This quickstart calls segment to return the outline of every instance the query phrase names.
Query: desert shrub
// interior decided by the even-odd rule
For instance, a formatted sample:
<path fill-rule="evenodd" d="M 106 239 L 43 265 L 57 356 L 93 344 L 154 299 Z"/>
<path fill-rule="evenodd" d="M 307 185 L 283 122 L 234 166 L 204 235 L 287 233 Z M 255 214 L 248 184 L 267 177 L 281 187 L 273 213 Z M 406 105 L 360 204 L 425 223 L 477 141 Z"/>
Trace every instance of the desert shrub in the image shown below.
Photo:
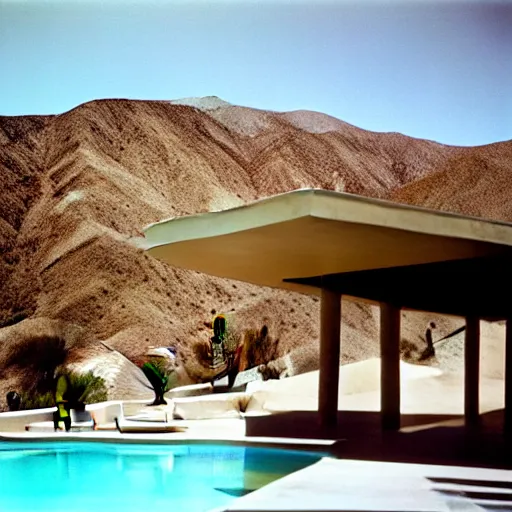
<path fill-rule="evenodd" d="M 22 321 L 30 316 L 31 312 L 29 311 L 23 310 L 25 311 L 19 311 L 11 315 L 11 316 L 4 320 L 0 322 L 0 328 L 9 326 L 14 325 Z"/>
<path fill-rule="evenodd" d="M 193 355 L 199 364 L 208 368 L 211 364 L 213 356 L 211 346 L 209 342 L 197 341 L 192 346 L 192 351 Z"/>
<path fill-rule="evenodd" d="M 414 364 L 419 362 L 422 352 L 419 346 L 413 342 L 404 338 L 400 339 L 400 356 L 403 361 Z"/>
<path fill-rule="evenodd" d="M 279 353 L 278 341 L 270 336 L 268 328 L 265 324 L 261 329 L 244 329 L 239 326 L 236 321 L 230 316 L 226 329 L 222 338 L 224 358 L 224 366 L 213 368 L 213 350 L 211 341 L 199 340 L 192 344 L 189 352 L 184 354 L 184 366 L 187 373 L 192 379 L 201 382 L 212 381 L 221 374 L 229 373 L 232 381 L 238 372 L 258 366 L 278 357 Z M 202 323 L 209 329 L 213 329 L 212 321 Z M 214 335 L 213 331 L 210 336 Z"/>
<path fill-rule="evenodd" d="M 280 379 L 282 374 L 287 370 L 286 363 L 283 357 L 281 357 L 264 364 L 259 365 L 258 370 L 264 380 L 276 379 Z"/>
<path fill-rule="evenodd" d="M 4 357 L 2 363 L 0 363 L 0 373 L 11 367 L 18 370 L 18 374 L 21 376 L 20 383 L 22 389 L 29 394 L 44 393 L 54 390 L 54 376 L 57 368 L 65 361 L 68 351 L 64 338 L 56 335 L 41 335 L 23 339 L 19 342 L 10 344 L 4 347 Z"/>
<path fill-rule="evenodd" d="M 143 364 L 142 370 L 147 378 L 155 395 L 155 399 L 152 405 L 156 405 L 167 404 L 164 395 L 165 393 L 177 385 L 178 377 L 174 369 L 171 369 L 163 358 L 155 358 L 150 361 Z"/>
<path fill-rule="evenodd" d="M 197 382 L 208 382 L 213 380 L 220 369 L 213 369 L 213 349 L 210 337 L 214 333 L 205 333 L 204 327 L 211 331 L 212 327 L 212 321 L 204 321 L 202 324 L 203 327 L 199 329 L 201 338 L 193 340 L 181 353 L 181 363 L 185 371 L 192 381 Z M 202 336 L 206 334 L 208 334 L 208 338 Z"/>
<path fill-rule="evenodd" d="M 35 337 L 25 338 L 19 342 L 10 344 L 4 358 L 3 366 L 29 366 L 37 363 L 44 369 L 53 367 L 54 363 L 61 364 L 66 356 L 65 344 L 65 340 L 58 336 L 33 336 Z"/>
<path fill-rule="evenodd" d="M 21 393 L 21 399 L 20 410 L 28 410 L 45 408 L 49 408 L 55 406 L 55 401 L 54 394 L 50 392 L 40 394 L 38 393 L 31 394 L 25 393 Z"/>
<path fill-rule="evenodd" d="M 240 371 L 252 368 L 268 362 L 279 356 L 279 350 L 278 341 L 270 336 L 267 325 L 263 325 L 262 329 L 247 329 L 244 334 L 239 366 Z"/>
<path fill-rule="evenodd" d="M 240 331 L 237 326 L 236 322 L 230 317 L 229 321 L 219 322 L 215 327 L 212 322 L 204 322 L 203 325 L 209 329 L 213 329 L 213 338 L 219 339 L 222 344 L 222 350 L 224 358 L 224 362 L 229 369 L 238 363 L 235 359 L 238 347 L 241 345 L 242 336 Z M 205 367 L 211 367 L 213 358 L 213 351 L 212 340 L 209 342 L 200 341 L 193 344 L 192 351 L 194 356 L 198 364 Z"/>
<path fill-rule="evenodd" d="M 25 410 L 51 407 L 55 406 L 55 396 L 58 379 L 63 375 L 67 380 L 67 388 L 65 392 L 65 398 L 68 402 L 70 408 L 79 410 L 83 409 L 86 404 L 101 402 L 107 400 L 107 391 L 104 379 L 96 376 L 91 372 L 82 374 L 71 372 L 60 372 L 53 380 L 53 387 L 52 391 L 42 392 L 34 391 L 21 393 L 21 409 Z"/>
<path fill-rule="evenodd" d="M 91 372 L 83 373 L 77 373 L 72 372 L 67 373 L 68 381 L 68 385 L 67 398 L 72 408 L 78 409 L 82 408 L 82 405 L 106 401 L 108 396 L 104 379 L 95 375 Z"/>
<path fill-rule="evenodd" d="M 224 350 L 228 358 L 236 353 L 237 349 L 241 343 L 242 339 L 241 333 L 237 327 L 236 323 L 230 322 L 228 325 L 224 339 Z"/>
<path fill-rule="evenodd" d="M 212 369 L 213 355 L 210 341 L 204 340 L 197 340 L 190 345 L 190 347 L 181 352 L 181 363 L 188 376 L 195 382 L 211 382 L 215 377 L 219 373 L 220 369 Z"/>

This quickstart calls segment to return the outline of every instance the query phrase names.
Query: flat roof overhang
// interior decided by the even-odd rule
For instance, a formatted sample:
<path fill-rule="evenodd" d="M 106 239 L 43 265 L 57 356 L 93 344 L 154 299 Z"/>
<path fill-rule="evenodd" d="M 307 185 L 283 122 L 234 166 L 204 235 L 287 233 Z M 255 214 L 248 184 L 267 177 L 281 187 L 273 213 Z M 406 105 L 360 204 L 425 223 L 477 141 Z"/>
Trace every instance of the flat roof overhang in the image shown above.
<path fill-rule="evenodd" d="M 409 309 L 461 316 L 475 316 L 490 321 L 506 319 L 512 317 L 512 309 L 506 297 L 512 285 L 512 268 L 510 256 L 503 257 L 499 255 L 487 257 L 408 266 L 343 273 L 291 280 L 297 283 L 315 287 L 331 289 L 349 297 L 354 297 L 373 302 L 387 302 L 404 309 Z"/>
<path fill-rule="evenodd" d="M 496 298 L 496 284 L 507 289 L 510 282 L 509 264 L 512 260 L 512 225 L 414 207 L 342 193 L 312 189 L 306 189 L 283 194 L 228 210 L 170 219 L 150 225 L 145 230 L 144 248 L 152 255 L 172 265 L 220 277 L 311 294 L 320 294 L 320 286 L 335 289 L 348 296 L 378 302 L 391 302 L 402 307 L 457 315 L 478 314 L 483 317 L 502 318 L 507 316 L 505 306 Z"/>

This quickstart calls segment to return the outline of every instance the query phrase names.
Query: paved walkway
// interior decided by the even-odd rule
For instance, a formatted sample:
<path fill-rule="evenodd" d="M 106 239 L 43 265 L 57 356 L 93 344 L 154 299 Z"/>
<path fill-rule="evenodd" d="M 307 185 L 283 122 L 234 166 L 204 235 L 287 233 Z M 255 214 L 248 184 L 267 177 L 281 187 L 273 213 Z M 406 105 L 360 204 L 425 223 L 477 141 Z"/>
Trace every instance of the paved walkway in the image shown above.
<path fill-rule="evenodd" d="M 429 512 L 500 510 L 512 510 L 512 471 L 487 469 L 350 460 L 323 459 L 316 464 L 274 482 L 235 501 L 226 511 L 232 512 L 281 511 L 362 511 Z"/>

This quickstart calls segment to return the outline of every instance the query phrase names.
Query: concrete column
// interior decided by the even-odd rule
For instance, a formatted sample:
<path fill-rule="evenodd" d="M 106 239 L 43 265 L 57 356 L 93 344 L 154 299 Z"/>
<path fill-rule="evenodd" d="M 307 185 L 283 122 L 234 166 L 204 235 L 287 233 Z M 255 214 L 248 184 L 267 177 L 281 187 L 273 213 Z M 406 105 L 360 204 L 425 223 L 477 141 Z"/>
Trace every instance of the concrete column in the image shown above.
<path fill-rule="evenodd" d="M 337 422 L 340 346 L 341 297 L 341 294 L 327 289 L 322 289 L 321 301 L 320 324 L 320 364 L 319 387 L 319 414 L 320 424 L 325 427 L 336 426 Z"/>
<path fill-rule="evenodd" d="M 480 322 L 478 317 L 471 316 L 466 318 L 465 345 L 464 351 L 465 369 L 465 384 L 464 403 L 465 419 L 466 425 L 473 426 L 479 423 L 479 376 L 480 354 Z"/>
<path fill-rule="evenodd" d="M 506 327 L 505 359 L 505 397 L 504 420 L 504 431 L 507 436 L 512 437 L 512 318 L 507 320 Z"/>
<path fill-rule="evenodd" d="M 386 303 L 381 303 L 380 314 L 380 333 L 381 355 L 381 416 L 382 428 L 385 430 L 398 430 L 400 427 L 400 328 L 401 312 L 399 307 Z"/>

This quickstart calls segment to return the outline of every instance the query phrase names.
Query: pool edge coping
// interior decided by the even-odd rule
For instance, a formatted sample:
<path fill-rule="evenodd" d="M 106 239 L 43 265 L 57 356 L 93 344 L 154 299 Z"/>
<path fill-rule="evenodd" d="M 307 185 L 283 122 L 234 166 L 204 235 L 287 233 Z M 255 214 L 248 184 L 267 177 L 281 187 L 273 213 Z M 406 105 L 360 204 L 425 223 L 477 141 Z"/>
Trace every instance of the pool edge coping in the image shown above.
<path fill-rule="evenodd" d="M 323 453 L 334 458 L 332 447 L 341 440 L 333 440 L 294 438 L 260 437 L 245 438 L 200 436 L 189 437 L 174 433 L 134 434 L 113 432 L 109 435 L 102 435 L 95 431 L 91 433 L 87 432 L 75 433 L 59 433 L 37 434 L 6 432 L 0 432 L 0 442 L 25 442 L 29 443 L 42 442 L 82 442 L 99 443 L 106 442 L 116 444 L 195 444 L 199 445 L 212 444 L 252 447 L 283 449 Z"/>

